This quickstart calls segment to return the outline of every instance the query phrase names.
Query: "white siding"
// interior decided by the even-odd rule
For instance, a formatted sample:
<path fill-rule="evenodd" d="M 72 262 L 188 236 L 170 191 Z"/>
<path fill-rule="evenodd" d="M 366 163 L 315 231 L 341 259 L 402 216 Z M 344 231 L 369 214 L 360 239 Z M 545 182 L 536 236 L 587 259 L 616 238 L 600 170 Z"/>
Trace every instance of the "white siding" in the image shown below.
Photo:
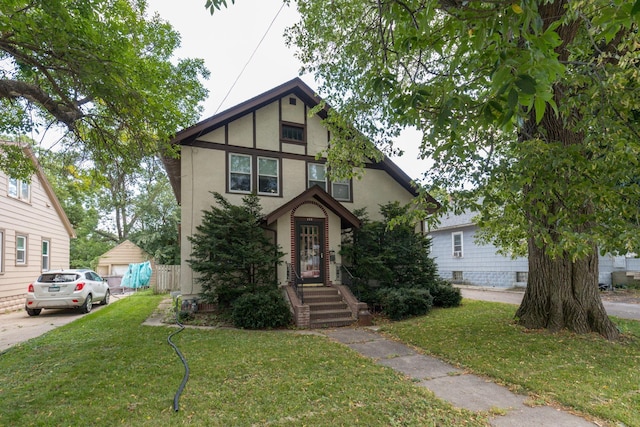
<path fill-rule="evenodd" d="M 0 228 L 4 235 L 2 262 L 3 270 L 0 274 L 0 309 L 8 307 L 11 301 L 11 308 L 15 308 L 15 301 L 23 297 L 29 284 L 37 278 L 42 271 L 42 262 L 41 253 L 43 240 L 50 241 L 50 256 L 49 261 L 50 269 L 69 268 L 69 256 L 70 238 L 69 233 L 54 206 L 54 202 L 50 199 L 37 175 L 32 176 L 31 184 L 31 195 L 29 201 L 18 200 L 7 195 L 8 176 L 0 172 Z M 16 265 L 16 234 L 27 236 L 27 262 L 23 265 Z"/>
<path fill-rule="evenodd" d="M 497 253 L 497 249 L 493 244 L 483 245 L 478 245 L 474 240 L 477 225 L 462 225 L 457 227 L 453 226 L 442 230 L 433 231 L 429 234 L 432 240 L 431 254 L 437 264 L 439 273 L 441 277 L 452 280 L 454 270 L 463 273 L 463 284 L 491 287 L 501 287 L 526 286 L 524 282 L 516 282 L 516 272 L 528 272 L 528 258 L 520 257 L 514 259 Z M 612 274 L 628 271 L 640 271 L 640 258 L 620 257 L 614 257 L 608 254 L 599 257 L 599 282 L 608 285 L 612 284 Z M 452 251 L 452 233 L 463 232 L 463 257 L 454 257 Z"/>
<path fill-rule="evenodd" d="M 477 245 L 474 240 L 477 226 L 472 225 L 430 232 L 430 236 L 432 240 L 431 255 L 435 260 L 440 276 L 448 279 L 452 279 L 454 271 L 462 271 L 464 284 L 493 287 L 503 287 L 524 286 L 525 283 L 516 283 L 516 272 L 528 272 L 528 263 L 526 258 L 512 258 L 498 254 L 495 245 Z M 463 252 L 461 257 L 454 257 L 452 245 L 452 233 L 462 232 L 463 240 Z"/>

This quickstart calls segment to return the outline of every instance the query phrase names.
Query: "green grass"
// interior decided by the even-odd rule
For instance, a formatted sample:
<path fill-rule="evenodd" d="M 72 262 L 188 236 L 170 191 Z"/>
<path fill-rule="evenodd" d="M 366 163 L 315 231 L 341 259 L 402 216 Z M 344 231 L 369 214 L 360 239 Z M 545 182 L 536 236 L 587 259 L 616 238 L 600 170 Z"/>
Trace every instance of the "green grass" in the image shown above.
<path fill-rule="evenodd" d="M 180 401 L 180 412 L 173 412 L 173 397 L 183 377 L 183 366 L 166 340 L 173 328 L 145 326 L 141 323 L 151 314 L 163 297 L 149 294 L 136 294 L 0 354 L 0 426 L 114 426 L 176 426 L 183 425 L 206 426 L 355 426 L 486 426 L 486 414 L 476 414 L 451 407 L 408 379 L 322 336 L 298 334 L 290 331 L 262 332 L 221 329 L 212 330 L 186 329 L 173 339 L 188 360 L 191 375 Z"/>
<path fill-rule="evenodd" d="M 497 380 L 522 393 L 530 393 L 533 401 L 554 402 L 608 421 L 613 425 L 640 426 L 640 322 L 613 319 L 625 335 L 621 342 L 609 342 L 596 335 L 578 335 L 567 332 L 551 334 L 545 331 L 528 331 L 514 324 L 515 306 L 506 304 L 463 300 L 463 306 L 453 309 L 436 309 L 427 316 L 385 325 L 383 332 L 441 358 Z"/>

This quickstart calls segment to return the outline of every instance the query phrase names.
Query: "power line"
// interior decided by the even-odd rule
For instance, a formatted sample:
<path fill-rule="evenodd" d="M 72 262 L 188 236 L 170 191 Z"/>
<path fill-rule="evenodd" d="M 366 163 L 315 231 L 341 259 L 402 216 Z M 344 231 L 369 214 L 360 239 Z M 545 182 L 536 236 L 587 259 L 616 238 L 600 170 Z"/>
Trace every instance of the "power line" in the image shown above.
<path fill-rule="evenodd" d="M 217 114 L 220 109 L 226 100 L 244 72 L 249 64 L 252 60 L 274 23 L 277 18 L 283 9 L 286 3 L 283 1 L 281 6 L 269 25 L 262 37 L 255 48 L 247 61 L 241 70 L 233 83 L 215 111 L 213 115 Z"/>

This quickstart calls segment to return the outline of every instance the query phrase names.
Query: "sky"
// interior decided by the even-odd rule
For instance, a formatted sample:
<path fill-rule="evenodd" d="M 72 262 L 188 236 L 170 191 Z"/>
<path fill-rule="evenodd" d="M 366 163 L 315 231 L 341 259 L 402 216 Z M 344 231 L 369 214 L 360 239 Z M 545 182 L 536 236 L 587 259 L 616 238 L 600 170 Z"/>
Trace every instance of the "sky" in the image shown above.
<path fill-rule="evenodd" d="M 300 75 L 301 63 L 295 58 L 295 48 L 286 47 L 284 35 L 285 29 L 298 21 L 298 14 L 293 3 L 289 6 L 283 6 L 283 0 L 235 0 L 235 5 L 228 0 L 229 7 L 216 11 L 212 16 L 204 6 L 207 0 L 147 0 L 149 14 L 156 12 L 181 35 L 182 45 L 176 52 L 177 58 L 202 58 L 212 75 L 203 83 L 210 93 L 203 105 L 204 109 L 201 120 L 223 111 L 294 78 L 299 77 L 314 90 L 320 89 L 311 74 Z M 406 131 L 397 141 L 398 146 L 404 149 L 406 154 L 401 157 L 392 159 L 412 178 L 419 178 L 426 166 L 424 161 L 417 160 L 417 147 L 421 137 L 414 131 Z"/>

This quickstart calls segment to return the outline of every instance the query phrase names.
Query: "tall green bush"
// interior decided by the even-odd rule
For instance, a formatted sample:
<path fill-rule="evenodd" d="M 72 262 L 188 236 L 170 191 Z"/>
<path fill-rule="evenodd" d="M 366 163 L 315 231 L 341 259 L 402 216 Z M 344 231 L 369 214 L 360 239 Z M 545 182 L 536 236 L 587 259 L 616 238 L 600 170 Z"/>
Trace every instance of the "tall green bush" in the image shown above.
<path fill-rule="evenodd" d="M 207 302 L 217 302 L 221 308 L 230 308 L 234 301 L 243 294 L 253 292 L 265 288 L 277 289 L 276 268 L 284 254 L 261 225 L 262 214 L 258 198 L 255 194 L 245 196 L 241 205 L 237 206 L 230 203 L 221 194 L 213 192 L 216 205 L 203 212 L 202 223 L 196 227 L 196 233 L 188 238 L 192 243 L 191 258 L 187 261 L 191 266 L 202 288 L 201 297 Z"/>
<path fill-rule="evenodd" d="M 288 306 L 281 292 L 275 288 L 267 291 L 260 291 L 250 294 L 245 294 L 240 297 L 234 302 L 232 312 L 232 319 L 235 326 L 240 328 L 251 329 L 266 329 L 283 327 L 290 324 L 292 317 Z"/>
<path fill-rule="evenodd" d="M 390 301 L 387 294 L 389 289 L 399 290 L 420 289 L 428 291 L 433 297 L 433 305 L 443 307 L 458 306 L 461 300 L 459 291 L 438 276 L 436 263 L 430 256 L 430 239 L 421 233 L 416 233 L 414 225 L 397 221 L 402 217 L 406 217 L 407 207 L 394 202 L 379 207 L 383 221 L 371 221 L 364 209 L 355 212 L 362 221 L 362 226 L 343 238 L 341 253 L 345 262 L 354 276 L 354 292 L 364 301 L 371 305 L 382 306 Z M 400 299 L 401 291 L 394 294 L 394 304 L 404 299 L 408 305 L 413 297 L 406 291 L 404 297 Z"/>

